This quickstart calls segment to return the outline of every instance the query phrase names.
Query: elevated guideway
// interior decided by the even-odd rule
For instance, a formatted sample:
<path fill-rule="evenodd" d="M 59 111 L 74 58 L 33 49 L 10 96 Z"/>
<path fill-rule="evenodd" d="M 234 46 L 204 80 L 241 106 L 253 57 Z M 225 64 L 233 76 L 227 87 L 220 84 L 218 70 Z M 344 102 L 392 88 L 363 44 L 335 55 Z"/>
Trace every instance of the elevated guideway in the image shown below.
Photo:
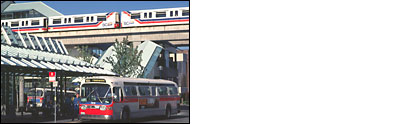
<path fill-rule="evenodd" d="M 110 43 L 114 43 L 116 38 L 120 41 L 127 36 L 129 41 L 143 41 L 150 40 L 154 42 L 168 42 L 174 45 L 179 46 L 189 46 L 189 24 L 183 24 L 181 25 L 169 25 L 138 27 L 119 28 L 113 29 L 103 29 L 91 30 L 69 31 L 51 32 L 33 33 L 30 34 L 42 37 L 49 37 L 53 39 L 62 40 L 65 45 L 90 44 Z"/>

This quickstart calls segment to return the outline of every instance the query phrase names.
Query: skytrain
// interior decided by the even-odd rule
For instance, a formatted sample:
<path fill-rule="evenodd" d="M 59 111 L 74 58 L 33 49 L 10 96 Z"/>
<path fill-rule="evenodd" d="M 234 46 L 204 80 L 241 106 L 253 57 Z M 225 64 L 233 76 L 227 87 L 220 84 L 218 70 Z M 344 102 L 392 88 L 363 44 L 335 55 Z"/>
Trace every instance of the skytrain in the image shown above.
<path fill-rule="evenodd" d="M 164 25 L 185 24 L 189 24 L 189 7 L 181 7 L 179 8 L 173 8 L 157 9 L 143 10 L 123 11 L 119 13 L 117 12 L 100 13 L 88 14 L 70 15 L 49 17 L 27 18 L 19 19 L 1 20 L 1 26 L 11 26 L 12 31 L 24 33 L 27 32 L 49 32 L 64 31 L 79 30 L 100 29 L 115 28 L 134 27 L 143 26 Z"/>

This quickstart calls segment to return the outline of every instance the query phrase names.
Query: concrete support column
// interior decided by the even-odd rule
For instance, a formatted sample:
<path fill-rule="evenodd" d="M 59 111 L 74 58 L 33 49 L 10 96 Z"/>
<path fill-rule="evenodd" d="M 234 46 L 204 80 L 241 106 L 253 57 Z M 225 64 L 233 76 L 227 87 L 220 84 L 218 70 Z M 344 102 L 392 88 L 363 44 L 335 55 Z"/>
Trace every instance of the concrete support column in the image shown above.
<path fill-rule="evenodd" d="M 5 83 L 4 81 L 5 85 L 4 83 L 5 88 L 4 86 L 5 92 L 5 98 L 3 99 L 5 99 L 4 103 L 5 101 L 6 116 L 9 116 L 10 110 L 10 94 L 9 96 L 10 92 L 10 72 L 6 72 L 5 75 Z"/>
<path fill-rule="evenodd" d="M 169 68 L 169 51 L 165 50 L 164 53 L 165 60 L 165 64 L 166 68 L 165 69 Z"/>
<path fill-rule="evenodd" d="M 24 76 L 20 76 L 19 79 L 20 77 L 19 82 L 19 106 L 17 107 L 21 108 L 24 107 L 24 83 L 25 85 L 24 80 Z"/>

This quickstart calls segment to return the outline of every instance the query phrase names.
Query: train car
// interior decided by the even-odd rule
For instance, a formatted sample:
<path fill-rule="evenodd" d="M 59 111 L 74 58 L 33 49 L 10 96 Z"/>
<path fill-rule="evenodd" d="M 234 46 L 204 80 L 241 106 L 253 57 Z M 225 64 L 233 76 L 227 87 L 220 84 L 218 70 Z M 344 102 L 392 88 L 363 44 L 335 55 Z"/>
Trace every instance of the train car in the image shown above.
<path fill-rule="evenodd" d="M 60 31 L 77 30 L 98 29 L 111 28 L 115 28 L 117 27 L 119 23 L 119 18 L 118 20 L 119 15 L 118 12 L 108 12 L 110 13 L 105 13 L 85 14 L 75 15 L 59 16 L 49 17 L 48 27 L 48 31 Z"/>
<path fill-rule="evenodd" d="M 1 25 L 3 26 L 7 26 L 11 27 L 12 31 L 17 32 L 25 33 L 26 32 L 43 32 L 47 31 L 47 18 L 45 17 L 39 17 L 37 18 L 29 18 L 17 19 L 5 20 L 1 20 Z"/>
<path fill-rule="evenodd" d="M 121 27 L 127 27 L 142 26 L 159 25 L 180 24 L 185 24 L 189 23 L 189 7 L 181 7 L 179 8 L 175 8 L 157 9 L 147 10 L 127 11 L 122 11 L 121 14 Z"/>

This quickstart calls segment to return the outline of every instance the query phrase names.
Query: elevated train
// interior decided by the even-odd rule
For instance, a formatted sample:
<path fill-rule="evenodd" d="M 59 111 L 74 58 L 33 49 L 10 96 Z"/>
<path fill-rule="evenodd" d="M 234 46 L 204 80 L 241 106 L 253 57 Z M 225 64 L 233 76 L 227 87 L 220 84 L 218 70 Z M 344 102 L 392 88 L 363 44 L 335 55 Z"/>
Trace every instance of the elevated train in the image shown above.
<path fill-rule="evenodd" d="M 133 27 L 142 26 L 165 25 L 181 24 L 185 24 L 189 23 L 189 7 L 180 7 L 178 8 L 171 8 L 159 9 L 126 11 L 118 12 L 99 13 L 89 14 L 70 15 L 60 16 L 46 17 L 30 18 L 16 19 L 6 20 L 1 20 L 1 24 L 2 26 L 6 25 L 11 27 L 12 31 L 24 33 L 27 32 L 50 32 L 61 31 L 80 30 L 97 29 L 116 28 Z"/>

